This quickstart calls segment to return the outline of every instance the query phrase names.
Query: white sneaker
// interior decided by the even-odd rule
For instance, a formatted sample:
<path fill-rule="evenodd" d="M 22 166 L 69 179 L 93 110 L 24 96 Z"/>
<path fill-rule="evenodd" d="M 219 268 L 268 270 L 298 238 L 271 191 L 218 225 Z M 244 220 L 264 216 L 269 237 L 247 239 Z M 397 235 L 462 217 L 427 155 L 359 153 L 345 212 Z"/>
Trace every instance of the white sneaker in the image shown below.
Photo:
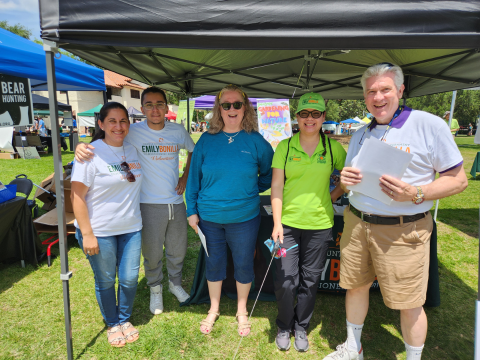
<path fill-rule="evenodd" d="M 157 315 L 162 313 L 164 308 L 163 305 L 162 285 L 156 285 L 158 286 L 150 287 L 150 310 L 152 314 Z"/>
<path fill-rule="evenodd" d="M 169 291 L 176 296 L 176 297 L 180 303 L 182 303 L 186 301 L 190 296 L 191 295 L 187 294 L 185 290 L 179 285 L 175 286 L 170 280 L 169 282 Z"/>
<path fill-rule="evenodd" d="M 351 350 L 347 347 L 347 342 L 337 346 L 336 351 L 326 356 L 323 360 L 363 360 L 363 347 L 361 348 L 359 352 Z"/>

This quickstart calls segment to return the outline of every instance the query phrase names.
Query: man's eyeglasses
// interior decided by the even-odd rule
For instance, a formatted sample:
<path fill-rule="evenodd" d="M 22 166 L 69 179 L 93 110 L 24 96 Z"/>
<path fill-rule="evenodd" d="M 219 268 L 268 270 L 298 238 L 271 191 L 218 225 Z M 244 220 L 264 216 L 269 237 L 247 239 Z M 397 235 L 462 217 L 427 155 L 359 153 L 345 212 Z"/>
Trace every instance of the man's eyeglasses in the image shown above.
<path fill-rule="evenodd" d="M 302 118 L 308 118 L 311 114 L 312 118 L 318 119 L 322 116 L 324 112 L 318 111 L 311 111 L 303 110 L 298 113 L 298 115 Z"/>
<path fill-rule="evenodd" d="M 159 110 L 163 110 L 166 109 L 166 104 L 163 102 L 159 102 L 155 104 L 150 103 L 142 105 L 144 109 L 149 111 L 154 109 L 155 108 Z"/>
<path fill-rule="evenodd" d="M 126 161 L 120 164 L 122 170 L 127 173 L 126 177 L 129 182 L 134 182 L 136 181 L 135 177 L 130 170 L 128 163 Z"/>
<path fill-rule="evenodd" d="M 226 102 L 219 105 L 226 111 L 230 110 L 230 109 L 233 104 L 233 108 L 237 110 L 241 109 L 244 104 L 243 102 L 236 102 L 232 103 Z"/>

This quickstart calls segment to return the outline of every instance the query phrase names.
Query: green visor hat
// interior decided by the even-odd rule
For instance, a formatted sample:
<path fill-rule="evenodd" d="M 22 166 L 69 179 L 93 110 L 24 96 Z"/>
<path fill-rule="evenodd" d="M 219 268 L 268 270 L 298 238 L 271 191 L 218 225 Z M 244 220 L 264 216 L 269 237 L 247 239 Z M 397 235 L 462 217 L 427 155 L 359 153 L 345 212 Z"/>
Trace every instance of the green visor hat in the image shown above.
<path fill-rule="evenodd" d="M 297 114 L 301 111 L 307 109 L 312 109 L 317 110 L 323 112 L 325 111 L 325 102 L 323 98 L 320 94 L 312 92 L 302 95 L 299 100 L 298 109 L 297 107 L 296 114 Z"/>

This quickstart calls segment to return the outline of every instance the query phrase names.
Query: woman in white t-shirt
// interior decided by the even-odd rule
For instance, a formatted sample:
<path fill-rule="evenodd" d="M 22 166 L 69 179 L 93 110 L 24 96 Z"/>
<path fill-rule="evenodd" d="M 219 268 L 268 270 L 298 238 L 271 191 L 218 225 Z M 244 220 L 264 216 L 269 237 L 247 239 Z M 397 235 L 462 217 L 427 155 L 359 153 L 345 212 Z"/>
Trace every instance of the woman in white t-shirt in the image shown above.
<path fill-rule="evenodd" d="M 100 109 L 99 130 L 92 141 L 96 150 L 92 161 L 82 163 L 76 162 L 73 169 L 71 198 L 75 215 L 76 237 L 94 272 L 96 297 L 102 314 L 108 327 L 107 335 L 110 346 L 123 347 L 126 342 L 135 342 L 138 338 L 138 332 L 129 321 L 137 288 L 140 263 L 142 223 L 139 204 L 142 175 L 141 168 L 135 148 L 124 140 L 129 131 L 130 124 L 126 108 L 121 103 L 109 102 Z M 115 282 L 118 267 L 118 300 L 115 293 Z"/>

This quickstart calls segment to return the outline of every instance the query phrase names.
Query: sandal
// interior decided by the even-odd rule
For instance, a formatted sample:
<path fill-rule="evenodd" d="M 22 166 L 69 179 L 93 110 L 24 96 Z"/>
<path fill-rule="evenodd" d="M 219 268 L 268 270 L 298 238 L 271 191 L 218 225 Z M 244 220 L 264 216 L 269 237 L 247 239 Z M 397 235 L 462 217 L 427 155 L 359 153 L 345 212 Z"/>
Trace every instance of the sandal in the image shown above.
<path fill-rule="evenodd" d="M 133 325 L 129 322 L 127 322 L 121 325 L 121 329 L 125 338 L 126 342 L 131 343 L 135 342 L 140 337 L 132 338 L 135 336 L 133 335 L 139 334 L 139 331 L 133 327 Z M 131 329 L 133 330 L 128 331 L 126 330 Z"/>
<path fill-rule="evenodd" d="M 208 314 L 214 314 L 215 316 L 215 318 L 213 322 L 206 319 L 202 320 L 200 323 L 200 330 L 203 334 L 208 335 L 211 331 L 215 322 L 218 318 L 220 314 L 218 311 L 218 313 L 211 310 L 210 311 L 209 309 Z M 205 330 L 202 330 L 202 326 L 206 327 L 205 328 Z"/>
<path fill-rule="evenodd" d="M 243 337 L 248 336 L 250 333 L 251 327 L 251 323 L 250 321 L 242 322 L 243 323 L 238 322 L 238 317 L 241 316 L 247 316 L 249 315 L 248 312 L 243 312 L 245 313 L 237 313 L 236 316 L 238 324 L 238 334 Z M 248 329 L 248 331 L 245 335 L 244 331 Z"/>
<path fill-rule="evenodd" d="M 113 347 L 124 347 L 125 345 L 125 340 L 126 340 L 124 336 L 120 326 L 119 327 L 118 325 L 113 327 L 109 330 L 107 330 L 107 337 L 109 344 Z M 120 336 L 121 335 L 113 336 L 118 333 L 119 333 L 123 334 Z M 119 342 L 115 344 L 114 342 Z M 124 341 L 123 342 L 123 343 L 120 342 Z"/>

